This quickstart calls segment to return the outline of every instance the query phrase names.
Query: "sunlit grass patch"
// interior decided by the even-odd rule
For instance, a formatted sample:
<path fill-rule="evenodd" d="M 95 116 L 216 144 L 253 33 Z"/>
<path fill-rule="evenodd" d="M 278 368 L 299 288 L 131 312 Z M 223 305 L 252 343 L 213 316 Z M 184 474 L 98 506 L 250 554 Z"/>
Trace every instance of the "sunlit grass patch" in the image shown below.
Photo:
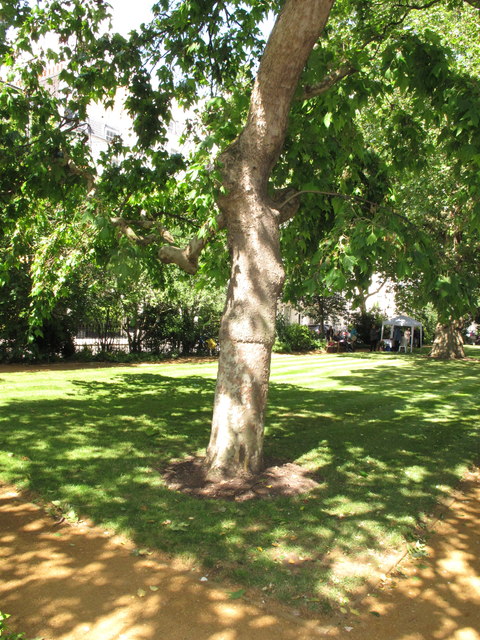
<path fill-rule="evenodd" d="M 479 460 L 479 428 L 478 409 L 480 360 L 438 363 L 420 356 L 379 354 L 274 356 L 266 429 L 265 456 L 304 465 L 319 484 L 315 491 L 300 497 L 241 502 L 201 500 L 167 490 L 159 473 L 169 460 L 202 452 L 208 440 L 216 369 L 214 363 L 151 365 L 61 371 L 57 369 L 1 374 L 0 421 L 0 478 L 33 490 L 61 509 L 130 535 L 137 545 L 159 549 L 201 567 L 203 571 L 261 589 L 263 593 L 315 608 L 342 605 L 365 580 L 393 559 L 434 506 L 436 500 L 452 488 L 468 465 Z"/>

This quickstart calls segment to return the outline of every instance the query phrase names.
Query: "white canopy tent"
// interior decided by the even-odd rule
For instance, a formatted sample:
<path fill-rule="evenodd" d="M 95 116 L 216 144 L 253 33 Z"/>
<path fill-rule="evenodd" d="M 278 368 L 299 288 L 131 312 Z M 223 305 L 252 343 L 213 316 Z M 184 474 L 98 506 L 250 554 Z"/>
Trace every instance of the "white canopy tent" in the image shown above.
<path fill-rule="evenodd" d="M 419 329 L 420 337 L 419 345 L 422 346 L 422 334 L 423 328 L 422 323 L 410 317 L 402 315 L 398 315 L 388 320 L 382 321 L 381 340 L 383 340 L 385 327 L 390 327 L 390 339 L 393 339 L 395 327 L 408 328 L 410 329 L 410 353 L 413 349 L 414 329 Z"/>

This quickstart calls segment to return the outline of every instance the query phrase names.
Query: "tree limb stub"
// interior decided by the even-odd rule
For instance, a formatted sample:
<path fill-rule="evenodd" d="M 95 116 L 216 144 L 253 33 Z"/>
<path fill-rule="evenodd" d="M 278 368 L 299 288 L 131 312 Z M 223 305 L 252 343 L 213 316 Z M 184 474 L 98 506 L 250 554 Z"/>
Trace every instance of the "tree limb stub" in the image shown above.
<path fill-rule="evenodd" d="M 158 251 L 158 257 L 161 262 L 165 264 L 175 264 L 188 274 L 193 275 L 198 271 L 198 255 L 196 261 L 194 256 L 189 254 L 189 247 L 183 249 L 179 247 L 168 245 L 163 245 Z"/>
<path fill-rule="evenodd" d="M 169 244 L 160 246 L 157 254 L 160 261 L 165 264 L 174 263 L 187 273 L 194 275 L 198 270 L 198 261 L 201 253 L 213 236 L 225 226 L 223 215 L 219 214 L 213 222 L 209 221 L 202 227 L 197 235 L 191 238 L 186 247 L 175 246 L 175 239 L 169 231 L 154 221 L 146 220 L 129 220 L 119 217 L 110 218 L 111 223 L 118 228 L 120 233 L 139 246 L 146 246 L 165 241 Z M 143 236 L 133 229 L 134 225 L 153 232 Z"/>
<path fill-rule="evenodd" d="M 199 234 L 191 238 L 187 246 L 183 248 L 174 246 L 165 245 L 159 248 L 158 253 L 158 257 L 161 262 L 167 264 L 172 263 L 178 266 L 187 273 L 194 275 L 198 270 L 198 261 L 201 253 L 210 240 L 217 232 L 225 227 L 225 221 L 223 215 L 219 214 L 214 221 L 208 221 L 202 228 Z"/>

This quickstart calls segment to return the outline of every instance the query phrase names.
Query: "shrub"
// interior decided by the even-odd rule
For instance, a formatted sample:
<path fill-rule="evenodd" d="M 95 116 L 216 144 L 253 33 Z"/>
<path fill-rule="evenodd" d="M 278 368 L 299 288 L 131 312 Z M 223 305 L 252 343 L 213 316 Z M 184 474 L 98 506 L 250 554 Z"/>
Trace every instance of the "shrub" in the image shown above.
<path fill-rule="evenodd" d="M 274 347 L 274 351 L 279 352 L 299 352 L 313 350 L 321 347 L 321 341 L 317 340 L 307 326 L 296 324 L 286 324 L 284 318 L 281 316 L 277 322 L 277 339 Z"/>
<path fill-rule="evenodd" d="M 0 638 L 3 638 L 5 640 L 26 640 L 24 633 L 16 633 L 9 631 L 9 630 L 6 624 L 6 620 L 11 616 L 8 614 L 6 614 L 0 611 Z"/>
<path fill-rule="evenodd" d="M 281 341 L 280 341 L 277 337 L 273 346 L 273 352 L 278 353 L 286 353 L 290 352 L 290 348 L 289 347 L 285 342 Z"/>

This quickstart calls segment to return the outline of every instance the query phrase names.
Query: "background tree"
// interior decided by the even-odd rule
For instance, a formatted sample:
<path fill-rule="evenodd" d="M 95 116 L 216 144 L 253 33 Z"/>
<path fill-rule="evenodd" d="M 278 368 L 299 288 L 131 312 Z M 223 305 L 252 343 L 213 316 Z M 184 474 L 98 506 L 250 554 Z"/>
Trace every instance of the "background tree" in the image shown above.
<path fill-rule="evenodd" d="M 325 337 L 325 329 L 327 325 L 336 325 L 345 320 L 348 315 L 348 303 L 343 295 L 336 293 L 330 295 L 310 294 L 296 300 L 296 307 L 305 315 L 312 319 L 312 323 L 319 325 L 320 336 Z"/>
<path fill-rule="evenodd" d="M 393 279 L 415 281 L 415 291 L 423 287 L 418 306 L 433 304 L 442 320 L 437 327 L 446 332 L 450 324 L 454 327 L 452 335 L 458 333 L 461 317 L 477 305 L 475 268 L 463 270 L 461 264 L 474 266 L 476 261 L 472 249 L 478 229 L 478 197 L 473 176 L 477 169 L 475 157 L 474 132 L 478 123 L 471 100 L 475 101 L 475 77 L 478 72 L 478 46 L 470 41 L 471 29 L 479 28 L 474 12 L 438 6 L 434 17 L 427 13 L 413 12 L 405 22 L 405 36 L 397 43 L 387 42 L 379 59 L 384 66 L 385 82 L 381 91 L 371 95 L 356 121 L 362 135 L 374 152 L 376 169 L 368 175 L 357 162 L 366 191 L 354 191 L 360 198 L 351 198 L 321 244 L 318 265 L 329 279 L 345 291 L 365 290 L 362 280 L 368 282 L 373 272 Z M 442 357 L 459 357 L 463 353 L 456 348 L 449 355 L 447 346 L 456 342 L 447 340 L 440 338 L 447 350 Z M 455 132 L 461 140 L 451 135 L 451 121 L 461 122 Z M 421 49 L 424 54 L 419 64 L 414 65 L 414 59 Z M 445 225 L 450 218 L 450 231 Z M 433 355 L 440 355 L 436 348 Z"/>

